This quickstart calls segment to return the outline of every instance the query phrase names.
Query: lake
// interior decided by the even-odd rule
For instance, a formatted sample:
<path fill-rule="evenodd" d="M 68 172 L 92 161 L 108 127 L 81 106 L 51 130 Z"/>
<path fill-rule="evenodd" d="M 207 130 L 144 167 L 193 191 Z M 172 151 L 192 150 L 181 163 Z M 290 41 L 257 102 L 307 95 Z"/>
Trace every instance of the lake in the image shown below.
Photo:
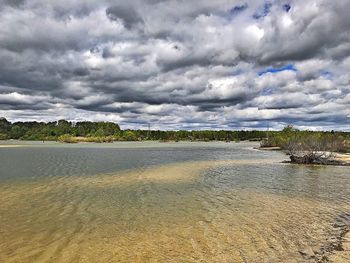
<path fill-rule="evenodd" d="M 336 251 L 343 226 L 347 225 L 350 217 L 350 167 L 324 166 L 305 166 L 282 163 L 287 157 L 280 152 L 254 150 L 258 143 L 185 142 L 171 143 L 145 142 L 122 142 L 107 144 L 61 144 L 53 142 L 11 142 L 0 142 L 0 262 L 320 262 L 327 260 L 337 262 L 350 262 L 350 254 Z"/>

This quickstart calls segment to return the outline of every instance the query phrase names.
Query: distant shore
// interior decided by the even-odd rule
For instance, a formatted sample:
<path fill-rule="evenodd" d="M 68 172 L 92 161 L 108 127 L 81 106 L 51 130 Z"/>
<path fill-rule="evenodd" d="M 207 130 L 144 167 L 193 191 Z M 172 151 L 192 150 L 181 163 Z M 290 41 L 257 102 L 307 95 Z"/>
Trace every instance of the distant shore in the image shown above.
<path fill-rule="evenodd" d="M 255 147 L 255 149 L 269 151 L 278 151 L 283 150 L 281 148 L 276 146 L 277 147 Z"/>
<path fill-rule="evenodd" d="M 12 148 L 24 146 L 25 145 L 18 145 L 4 144 L 0 144 L 0 148 Z"/>

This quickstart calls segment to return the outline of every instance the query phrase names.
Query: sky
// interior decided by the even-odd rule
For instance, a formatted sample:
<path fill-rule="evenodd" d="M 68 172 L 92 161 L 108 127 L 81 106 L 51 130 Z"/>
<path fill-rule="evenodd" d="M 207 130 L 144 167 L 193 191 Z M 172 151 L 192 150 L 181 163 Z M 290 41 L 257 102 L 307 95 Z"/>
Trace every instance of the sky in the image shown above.
<path fill-rule="evenodd" d="M 87 120 L 117 122 L 124 128 L 146 129 L 149 122 L 152 129 L 174 130 L 221 129 L 280 129 L 288 123 L 302 129 L 319 130 L 350 130 L 350 0 L 298 0 L 272 1 L 252 0 L 248 1 L 222 0 L 130 0 L 126 1 L 88 0 L 0 0 L 0 115 L 11 121 L 54 121 L 60 119 L 75 121 Z"/>

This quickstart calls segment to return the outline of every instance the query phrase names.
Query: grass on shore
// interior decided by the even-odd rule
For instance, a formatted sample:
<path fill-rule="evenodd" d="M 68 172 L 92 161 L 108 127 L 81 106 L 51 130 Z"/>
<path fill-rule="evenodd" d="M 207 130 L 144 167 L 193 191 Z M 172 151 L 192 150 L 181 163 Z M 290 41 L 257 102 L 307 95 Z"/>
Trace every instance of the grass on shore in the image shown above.
<path fill-rule="evenodd" d="M 116 140 L 113 136 L 109 136 L 97 137 L 96 136 L 90 137 L 79 137 L 68 135 L 63 135 L 58 138 L 59 142 L 66 143 L 73 143 L 86 142 L 105 143 L 110 143 Z"/>

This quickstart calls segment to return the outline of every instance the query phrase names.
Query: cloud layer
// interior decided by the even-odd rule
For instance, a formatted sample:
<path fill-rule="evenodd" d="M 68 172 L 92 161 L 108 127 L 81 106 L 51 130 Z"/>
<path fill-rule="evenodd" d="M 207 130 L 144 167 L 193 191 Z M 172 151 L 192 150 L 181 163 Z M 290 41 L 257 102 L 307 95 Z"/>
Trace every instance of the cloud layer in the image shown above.
<path fill-rule="evenodd" d="M 151 123 L 153 128 L 172 129 L 264 129 L 268 126 L 277 129 L 289 122 L 301 128 L 350 130 L 350 21 L 348 17 L 350 6 L 349 0 L 312 0 L 268 1 L 239 1 L 217 0 L 188 1 L 176 0 L 160 1 L 154 0 L 104 1 L 0 0 L 0 114 L 11 120 L 54 120 L 62 118 L 73 120 L 97 120 L 116 121 L 124 128 L 146 128 L 146 123 Z"/>

